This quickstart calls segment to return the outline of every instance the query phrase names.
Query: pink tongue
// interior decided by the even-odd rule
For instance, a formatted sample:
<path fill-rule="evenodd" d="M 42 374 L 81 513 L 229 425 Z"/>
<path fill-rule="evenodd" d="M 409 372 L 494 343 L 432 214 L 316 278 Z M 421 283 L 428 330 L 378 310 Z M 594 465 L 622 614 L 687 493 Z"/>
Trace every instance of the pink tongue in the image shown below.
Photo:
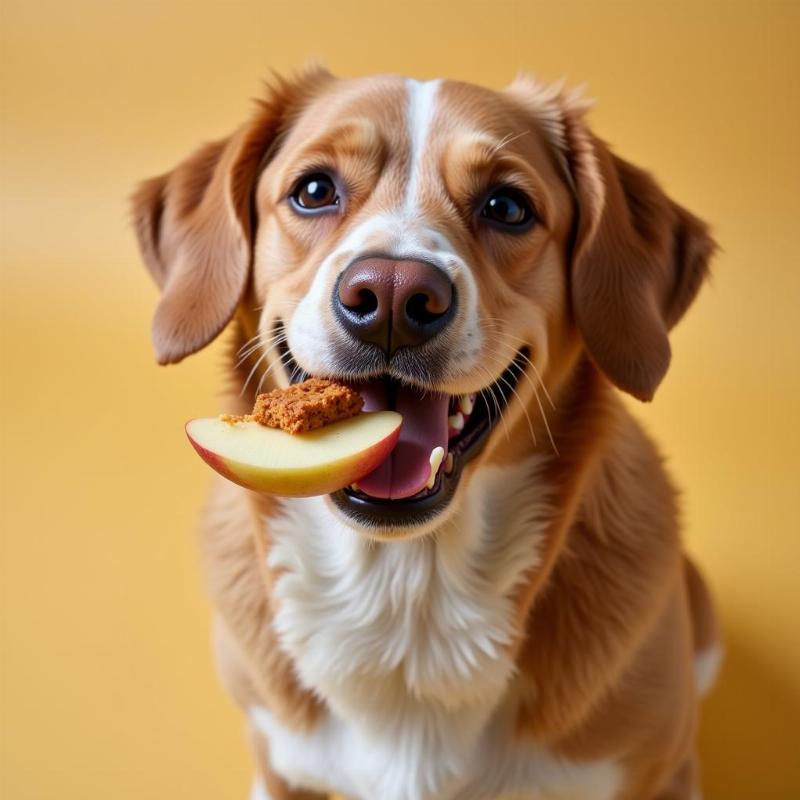
<path fill-rule="evenodd" d="M 403 416 L 399 440 L 393 451 L 380 466 L 368 475 L 358 481 L 359 490 L 377 498 L 399 499 L 409 497 L 424 489 L 430 477 L 430 454 L 435 447 L 441 446 L 447 456 L 449 397 L 395 385 L 395 398 L 394 409 Z M 388 384 L 383 379 L 355 385 L 365 401 L 364 411 L 385 410 L 389 408 Z"/>

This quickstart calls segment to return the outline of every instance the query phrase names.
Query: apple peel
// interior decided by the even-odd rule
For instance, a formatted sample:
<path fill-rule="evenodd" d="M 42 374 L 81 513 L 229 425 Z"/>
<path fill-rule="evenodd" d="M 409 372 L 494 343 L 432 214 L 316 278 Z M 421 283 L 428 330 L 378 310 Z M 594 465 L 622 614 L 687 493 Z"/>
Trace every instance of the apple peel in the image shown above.
<path fill-rule="evenodd" d="M 186 434 L 200 457 L 218 473 L 241 486 L 256 491 L 282 496 L 312 496 L 328 494 L 356 482 L 374 470 L 387 458 L 398 441 L 402 419 L 399 413 L 386 410 L 359 415 L 303 434 L 292 434 L 251 421 L 228 422 L 217 418 L 202 418 L 190 420 L 186 425 Z"/>

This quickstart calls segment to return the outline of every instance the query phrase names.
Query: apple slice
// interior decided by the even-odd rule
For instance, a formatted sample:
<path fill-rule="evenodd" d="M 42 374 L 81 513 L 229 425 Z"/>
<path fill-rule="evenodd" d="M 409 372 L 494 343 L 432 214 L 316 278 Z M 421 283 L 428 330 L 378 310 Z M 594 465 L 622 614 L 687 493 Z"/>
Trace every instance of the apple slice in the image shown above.
<path fill-rule="evenodd" d="M 302 434 L 292 434 L 251 421 L 229 423 L 216 418 L 202 418 L 189 421 L 185 426 L 188 438 L 202 459 L 220 474 L 245 488 L 282 496 L 310 496 L 327 494 L 349 485 L 370 473 L 386 459 L 398 440 L 402 416 L 394 411 L 380 411 L 373 413 L 366 413 Z"/>

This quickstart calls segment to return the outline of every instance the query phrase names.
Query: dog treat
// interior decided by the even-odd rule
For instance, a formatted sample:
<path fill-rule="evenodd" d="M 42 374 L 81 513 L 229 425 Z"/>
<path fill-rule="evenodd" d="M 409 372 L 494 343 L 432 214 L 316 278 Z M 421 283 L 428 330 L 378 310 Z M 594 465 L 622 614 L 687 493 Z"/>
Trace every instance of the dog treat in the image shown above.
<path fill-rule="evenodd" d="M 258 395 L 253 411 L 249 418 L 267 427 L 278 428 L 293 434 L 305 433 L 342 420 L 356 416 L 362 411 L 364 402 L 359 393 L 348 387 L 330 380 L 317 378 L 311 378 L 303 382 L 293 385 L 285 389 L 277 389 L 267 393 Z M 226 419 L 223 421 L 235 421 L 235 419 Z"/>

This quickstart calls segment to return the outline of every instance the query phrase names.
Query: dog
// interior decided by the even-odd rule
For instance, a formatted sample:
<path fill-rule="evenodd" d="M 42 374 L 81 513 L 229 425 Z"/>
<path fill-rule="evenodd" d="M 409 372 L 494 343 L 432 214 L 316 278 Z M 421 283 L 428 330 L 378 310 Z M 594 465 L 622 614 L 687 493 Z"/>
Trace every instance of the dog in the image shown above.
<path fill-rule="evenodd" d="M 685 313 L 706 277 L 715 246 L 706 224 L 666 196 L 652 176 L 617 156 L 589 128 L 581 95 L 522 74 L 502 92 L 449 80 L 420 82 L 393 75 L 342 80 L 319 68 L 271 81 L 251 118 L 227 138 L 204 145 L 170 172 L 141 183 L 132 200 L 134 226 L 144 262 L 162 291 L 151 329 L 158 362 L 176 363 L 230 329 L 229 379 L 222 410 L 247 413 L 257 392 L 313 374 L 361 386 L 369 408 L 397 408 L 405 419 L 395 453 L 365 481 L 325 497 L 289 499 L 258 495 L 218 478 L 203 520 L 201 543 L 216 614 L 213 640 L 222 683 L 245 714 L 257 766 L 252 798 L 282 800 L 338 795 L 357 800 L 613 800 L 687 800 L 700 795 L 695 740 L 700 699 L 714 683 L 722 652 L 718 625 L 703 578 L 681 549 L 675 491 L 655 446 L 626 409 L 619 391 L 649 402 L 671 362 L 668 332 Z M 449 455 L 437 472 L 427 459 L 436 443 Z"/>

